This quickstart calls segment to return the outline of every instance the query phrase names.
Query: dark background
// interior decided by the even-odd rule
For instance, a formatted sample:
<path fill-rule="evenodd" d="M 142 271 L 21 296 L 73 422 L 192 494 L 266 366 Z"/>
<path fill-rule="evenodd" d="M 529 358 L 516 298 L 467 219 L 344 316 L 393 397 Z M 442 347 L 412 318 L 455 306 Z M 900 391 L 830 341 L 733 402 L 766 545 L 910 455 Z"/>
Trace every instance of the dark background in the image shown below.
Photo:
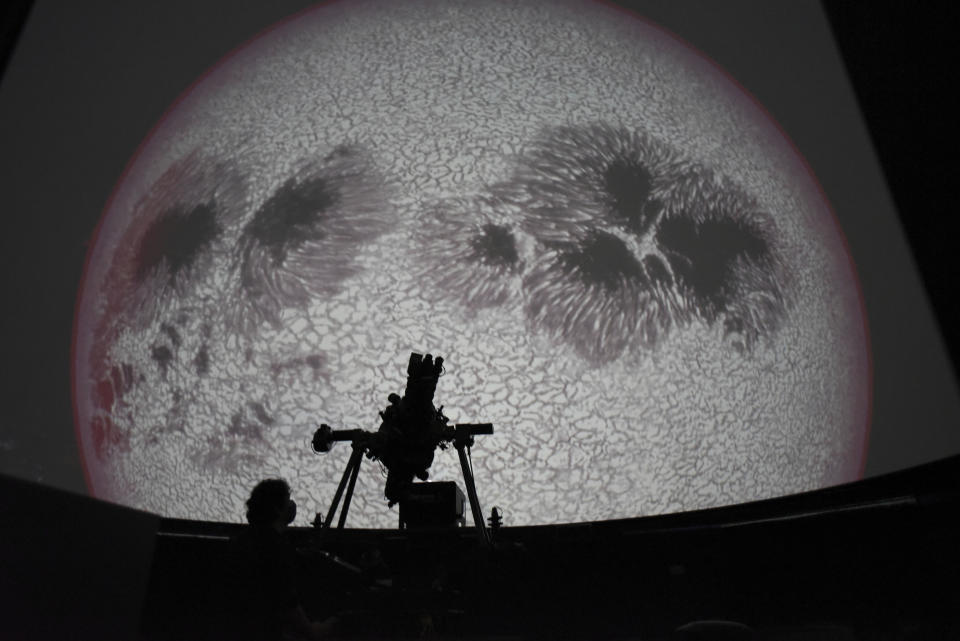
<path fill-rule="evenodd" d="M 688 40 L 724 67 L 774 115 L 811 165 L 837 211 L 859 271 L 868 308 L 876 372 L 874 424 L 866 474 L 882 473 L 960 451 L 954 369 L 942 359 L 945 351 L 960 363 L 960 314 L 953 279 L 958 263 L 955 231 L 957 123 L 948 99 L 956 74 L 952 63 L 958 9 L 945 3 L 922 5 L 922 11 L 899 2 L 825 2 L 825 9 L 862 110 L 862 121 L 849 102 L 827 33 L 809 4 L 703 0 L 686 2 L 624 2 Z M 0 60 L 5 60 L 29 14 L 29 28 L 6 67 L 0 88 L 0 221 L 0 283 L 4 300 L 0 323 L 0 361 L 3 367 L 0 425 L 0 471 L 82 493 L 84 484 L 74 436 L 71 404 L 70 351 L 74 305 L 89 240 L 111 191 L 137 147 L 175 98 L 220 58 L 271 23 L 305 7 L 305 1 L 233 2 L 226 13 L 210 4 L 173 0 L 162 3 L 55 3 L 7 2 L 0 10 Z M 890 196 L 873 175 L 864 125 L 874 140 L 913 258 L 903 250 L 897 220 L 883 216 Z M 934 334 L 911 265 L 915 260 L 947 345 Z"/>
<path fill-rule="evenodd" d="M 936 2 L 919 5 L 893 1 L 867 2 L 832 0 L 824 5 L 867 126 L 882 165 L 883 172 L 945 341 L 956 377 L 956 363 L 960 363 L 960 290 L 957 285 L 960 263 L 958 252 L 958 164 L 958 118 L 952 97 L 956 89 L 957 24 L 960 19 L 960 7 L 954 3 Z"/>

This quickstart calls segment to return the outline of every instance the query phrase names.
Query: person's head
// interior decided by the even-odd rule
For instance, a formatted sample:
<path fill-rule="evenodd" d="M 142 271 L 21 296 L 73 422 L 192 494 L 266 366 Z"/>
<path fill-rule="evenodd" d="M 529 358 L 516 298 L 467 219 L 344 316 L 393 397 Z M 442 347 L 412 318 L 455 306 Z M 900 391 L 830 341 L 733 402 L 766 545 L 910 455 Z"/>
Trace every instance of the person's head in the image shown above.
<path fill-rule="evenodd" d="M 252 491 L 250 497 L 246 502 L 247 510 L 246 514 L 247 520 L 251 525 L 258 527 L 272 527 L 279 529 L 292 522 L 296 514 L 296 503 L 290 499 L 290 488 L 286 481 L 279 479 L 267 479 L 258 483 Z"/>

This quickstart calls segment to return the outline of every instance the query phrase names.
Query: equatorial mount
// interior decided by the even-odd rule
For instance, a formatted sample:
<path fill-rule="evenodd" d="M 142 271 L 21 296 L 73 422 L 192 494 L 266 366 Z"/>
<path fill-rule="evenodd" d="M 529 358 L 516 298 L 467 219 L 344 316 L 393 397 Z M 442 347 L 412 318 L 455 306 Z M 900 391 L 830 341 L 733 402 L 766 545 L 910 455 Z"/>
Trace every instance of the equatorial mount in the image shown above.
<path fill-rule="evenodd" d="M 313 434 L 312 447 L 318 453 L 329 452 L 336 441 L 350 441 L 353 450 L 322 526 L 329 529 L 342 497 L 344 501 L 337 527 L 344 527 L 363 456 L 383 463 L 388 472 L 384 494 L 390 506 L 404 499 L 415 477 L 423 481 L 427 480 L 436 448 L 445 449 L 450 442 L 457 450 L 475 525 L 482 543 L 489 544 L 490 540 L 480 506 L 468 452 L 477 435 L 493 434 L 493 425 L 489 423 L 451 425 L 441 409 L 433 407 L 433 397 L 438 378 L 443 372 L 443 358 L 412 353 L 409 361 L 407 382 L 403 398 L 391 393 L 388 399 L 389 405 L 379 413 L 382 422 L 376 433 L 359 429 L 335 430 L 325 423 Z"/>

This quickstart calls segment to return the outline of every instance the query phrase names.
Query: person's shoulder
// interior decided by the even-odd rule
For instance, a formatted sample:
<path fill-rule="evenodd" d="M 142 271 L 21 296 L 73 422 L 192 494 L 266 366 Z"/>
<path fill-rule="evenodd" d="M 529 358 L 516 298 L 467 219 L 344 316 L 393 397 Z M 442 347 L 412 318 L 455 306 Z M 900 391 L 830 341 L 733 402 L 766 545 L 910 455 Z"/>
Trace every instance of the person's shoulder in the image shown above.
<path fill-rule="evenodd" d="M 231 544 L 236 553 L 243 555 L 255 555 L 259 556 L 276 547 L 276 542 L 269 531 L 248 525 L 236 535 L 232 537 Z"/>
<path fill-rule="evenodd" d="M 260 555 L 284 554 L 288 549 L 292 547 L 283 534 L 277 532 L 271 528 L 261 528 L 249 526 L 235 538 L 235 546 L 241 550 L 255 551 Z"/>
<path fill-rule="evenodd" d="M 249 546 L 254 543 L 256 534 L 251 526 L 245 525 L 240 531 L 232 536 L 229 544 L 235 548 L 241 548 Z"/>

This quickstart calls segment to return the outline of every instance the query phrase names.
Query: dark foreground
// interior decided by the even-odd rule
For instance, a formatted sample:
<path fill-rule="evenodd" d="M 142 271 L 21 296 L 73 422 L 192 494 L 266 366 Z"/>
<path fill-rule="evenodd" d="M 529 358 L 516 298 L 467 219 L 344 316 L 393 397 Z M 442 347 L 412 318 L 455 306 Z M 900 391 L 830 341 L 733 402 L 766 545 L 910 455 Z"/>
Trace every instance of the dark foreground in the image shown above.
<path fill-rule="evenodd" d="M 897 640 L 960 639 L 960 519 L 960 456 L 928 465 L 828 490 L 715 510 L 600 523 L 499 529 L 492 550 L 479 545 L 473 529 L 414 531 L 293 529 L 288 534 L 306 556 L 298 566 L 301 600 L 315 619 L 339 613 L 341 639 L 648 639 Z M 24 641 L 59 639 L 180 641 L 228 639 L 243 622 L 230 538 L 246 526 L 169 519 L 0 476 L 0 637 Z M 731 622 L 723 630 L 678 632 L 685 624 L 708 620 Z"/>
<path fill-rule="evenodd" d="M 413 531 L 294 529 L 289 535 L 306 557 L 299 572 L 302 601 L 315 619 L 340 613 L 340 635 L 349 638 L 690 639 L 960 639 L 960 519 L 960 457 L 908 471 L 828 490 L 728 508 L 666 516 L 579 525 L 503 528 L 496 532 L 492 550 L 479 545 L 473 529 Z M 161 519 L 141 622 L 144 640 L 218 639 L 228 637 L 235 599 L 229 579 L 232 560 L 229 538 L 242 526 Z M 744 627 L 714 625 L 715 631 L 677 630 L 685 624 L 705 620 L 736 622 Z"/>

